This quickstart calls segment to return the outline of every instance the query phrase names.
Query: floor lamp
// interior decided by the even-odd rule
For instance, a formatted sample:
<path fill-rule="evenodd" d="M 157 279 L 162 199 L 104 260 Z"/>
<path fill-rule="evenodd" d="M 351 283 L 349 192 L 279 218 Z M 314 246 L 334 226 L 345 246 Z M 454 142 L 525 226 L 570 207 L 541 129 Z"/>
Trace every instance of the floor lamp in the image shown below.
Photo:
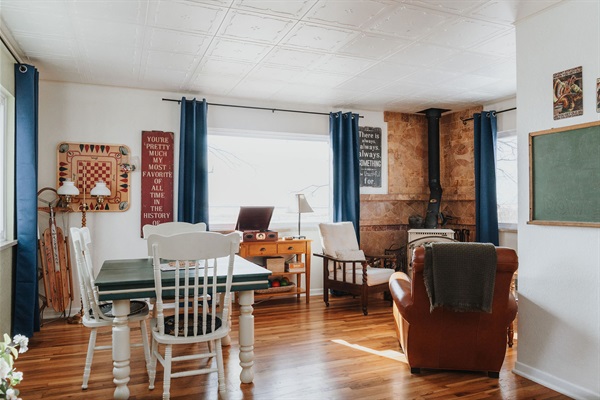
<path fill-rule="evenodd" d="M 301 214 L 305 213 L 314 212 L 314 211 L 306 199 L 305 194 L 299 193 L 294 195 L 296 198 L 292 205 L 292 211 L 298 213 L 298 235 L 292 238 L 299 239 L 305 239 L 306 236 L 301 235 Z"/>

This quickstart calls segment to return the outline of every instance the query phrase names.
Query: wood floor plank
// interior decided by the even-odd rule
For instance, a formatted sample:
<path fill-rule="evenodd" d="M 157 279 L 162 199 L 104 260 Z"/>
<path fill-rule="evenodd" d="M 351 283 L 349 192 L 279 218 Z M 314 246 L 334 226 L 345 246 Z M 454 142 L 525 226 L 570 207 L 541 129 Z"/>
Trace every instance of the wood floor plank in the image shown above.
<path fill-rule="evenodd" d="M 325 307 L 321 297 L 314 297 L 309 304 L 289 297 L 255 304 L 255 347 L 254 384 L 240 384 L 239 350 L 237 333 L 239 309 L 234 306 L 232 346 L 224 348 L 224 355 L 228 392 L 226 396 L 218 396 L 217 374 L 172 379 L 171 399 L 288 399 L 292 400 L 349 399 L 427 399 L 433 400 L 453 398 L 470 399 L 569 399 L 556 392 L 512 373 L 519 341 L 509 349 L 499 379 L 488 378 L 484 373 L 474 372 L 425 371 L 412 376 L 396 339 L 391 306 L 383 299 L 370 301 L 368 317 L 362 314 L 358 300 L 350 297 L 330 298 L 330 307 Z M 88 389 L 84 391 L 81 387 L 89 330 L 81 325 L 70 325 L 61 320 L 46 325 L 31 339 L 28 352 L 21 354 L 16 364 L 17 370 L 24 372 L 24 380 L 19 386 L 22 398 L 27 400 L 82 399 L 111 399 L 113 394 L 111 351 L 99 351 L 95 353 Z M 162 367 L 158 366 L 155 390 L 148 390 L 148 379 L 141 348 L 132 348 L 130 399 L 160 399 L 162 394 Z M 98 337 L 98 344 L 111 344 L 110 329 Z M 140 342 L 140 330 L 132 330 L 132 340 Z"/>

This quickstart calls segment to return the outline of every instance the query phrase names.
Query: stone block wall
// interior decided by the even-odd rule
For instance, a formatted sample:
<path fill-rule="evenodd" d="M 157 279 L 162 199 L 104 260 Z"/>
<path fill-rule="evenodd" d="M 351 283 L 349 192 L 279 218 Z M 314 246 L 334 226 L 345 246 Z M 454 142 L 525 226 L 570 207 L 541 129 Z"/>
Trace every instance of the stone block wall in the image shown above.
<path fill-rule="evenodd" d="M 384 112 L 384 119 L 387 124 L 388 140 L 388 194 L 378 195 L 361 195 L 361 247 L 368 254 L 382 254 L 386 249 L 406 246 L 409 217 L 413 215 L 425 217 L 429 198 L 427 140 L 427 120 L 425 115 Z M 471 242 L 475 237 L 475 209 L 473 139 L 473 122 L 469 121 L 464 125 L 461 119 L 472 117 L 473 113 L 480 112 L 483 107 L 477 107 L 443 115 L 440 120 L 440 176 L 443 193 L 440 208 L 442 214 L 454 217 L 443 227 L 451 229 L 469 229 Z"/>

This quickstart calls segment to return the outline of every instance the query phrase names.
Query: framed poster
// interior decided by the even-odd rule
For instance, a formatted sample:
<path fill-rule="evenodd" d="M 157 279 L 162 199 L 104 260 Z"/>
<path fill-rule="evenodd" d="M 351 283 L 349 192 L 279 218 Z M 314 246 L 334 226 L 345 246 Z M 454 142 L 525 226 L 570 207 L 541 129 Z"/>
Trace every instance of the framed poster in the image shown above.
<path fill-rule="evenodd" d="M 554 120 L 583 115 L 583 94 L 582 71 L 582 66 L 555 73 L 553 76 L 553 95 L 554 93 L 553 110 Z"/>
<path fill-rule="evenodd" d="M 174 176 L 174 133 L 159 131 L 143 131 L 141 139 L 141 199 L 142 203 L 140 232 L 143 238 L 142 227 L 147 224 L 156 225 L 174 220 L 173 188 Z"/>
<path fill-rule="evenodd" d="M 382 167 L 383 163 L 382 150 L 382 129 L 378 127 L 365 127 L 361 126 L 359 129 L 359 152 L 360 174 L 360 187 L 382 188 Z"/>
<path fill-rule="evenodd" d="M 88 212 L 119 211 L 125 211 L 129 208 L 130 170 L 129 158 L 130 148 L 122 144 L 72 143 L 63 142 L 58 144 L 57 148 L 58 152 L 57 157 L 58 166 L 57 177 L 57 189 L 65 180 L 70 179 L 79 190 L 80 194 L 72 197 L 71 202 L 73 210 L 79 210 L 85 203 Z M 89 193 L 98 181 L 104 181 L 112 195 L 105 197 L 101 205 Z"/>

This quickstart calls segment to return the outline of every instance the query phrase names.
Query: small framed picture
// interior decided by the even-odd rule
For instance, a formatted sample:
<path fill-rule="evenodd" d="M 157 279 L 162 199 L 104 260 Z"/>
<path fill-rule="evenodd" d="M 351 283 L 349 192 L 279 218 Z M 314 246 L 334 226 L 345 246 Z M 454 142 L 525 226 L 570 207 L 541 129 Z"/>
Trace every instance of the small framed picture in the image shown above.
<path fill-rule="evenodd" d="M 583 115 L 583 94 L 582 71 L 581 66 L 553 74 L 553 93 L 554 97 L 553 106 L 553 110 L 554 120 Z"/>
<path fill-rule="evenodd" d="M 597 113 L 600 113 L 600 78 L 597 78 L 596 87 L 596 109 Z"/>

